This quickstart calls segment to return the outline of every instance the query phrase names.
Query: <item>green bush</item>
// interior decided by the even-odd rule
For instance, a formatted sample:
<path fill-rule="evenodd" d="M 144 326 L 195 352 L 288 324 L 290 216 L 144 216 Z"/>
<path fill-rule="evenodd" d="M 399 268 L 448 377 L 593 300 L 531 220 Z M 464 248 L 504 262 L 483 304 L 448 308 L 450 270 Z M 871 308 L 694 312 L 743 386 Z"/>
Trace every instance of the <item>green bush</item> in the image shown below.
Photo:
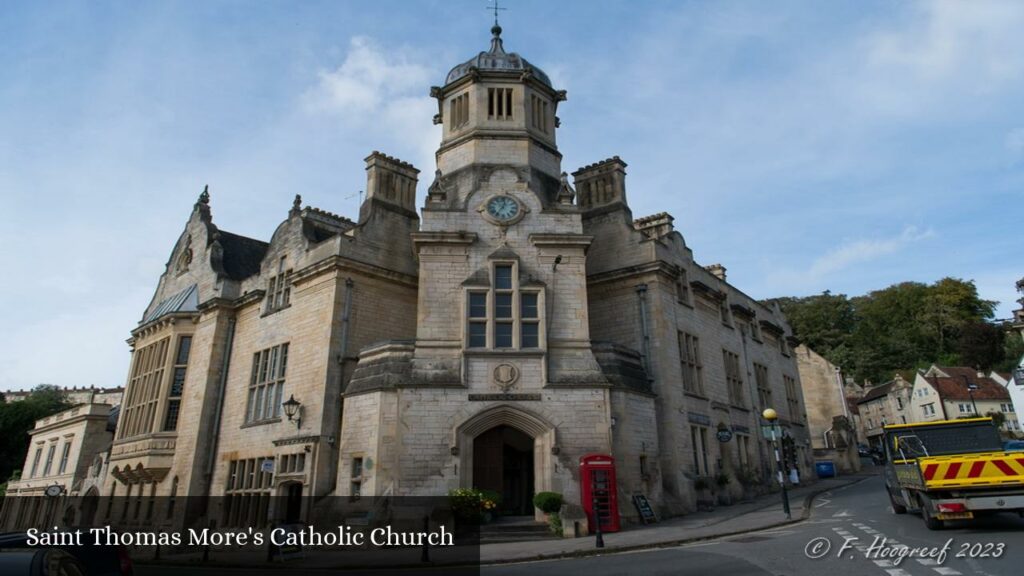
<path fill-rule="evenodd" d="M 548 517 L 549 528 L 551 532 L 557 535 L 561 536 L 563 531 L 562 522 L 560 514 L 556 512 L 557 513 L 550 513 Z"/>
<path fill-rule="evenodd" d="M 535 495 L 533 499 L 533 505 L 542 511 L 549 514 L 556 513 L 560 510 L 563 502 L 563 497 L 560 493 L 548 492 L 540 492 Z"/>

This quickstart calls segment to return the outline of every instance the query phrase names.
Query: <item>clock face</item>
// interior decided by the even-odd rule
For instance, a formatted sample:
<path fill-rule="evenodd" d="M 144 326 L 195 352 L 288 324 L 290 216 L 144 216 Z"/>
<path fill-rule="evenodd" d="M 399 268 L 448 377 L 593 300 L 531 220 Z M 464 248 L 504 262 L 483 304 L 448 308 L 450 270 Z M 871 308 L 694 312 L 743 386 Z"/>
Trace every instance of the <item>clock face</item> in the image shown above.
<path fill-rule="evenodd" d="M 512 198 L 507 196 L 496 196 L 488 202 L 486 208 L 489 215 L 498 220 L 505 221 L 511 220 L 518 215 L 520 208 L 518 202 Z"/>

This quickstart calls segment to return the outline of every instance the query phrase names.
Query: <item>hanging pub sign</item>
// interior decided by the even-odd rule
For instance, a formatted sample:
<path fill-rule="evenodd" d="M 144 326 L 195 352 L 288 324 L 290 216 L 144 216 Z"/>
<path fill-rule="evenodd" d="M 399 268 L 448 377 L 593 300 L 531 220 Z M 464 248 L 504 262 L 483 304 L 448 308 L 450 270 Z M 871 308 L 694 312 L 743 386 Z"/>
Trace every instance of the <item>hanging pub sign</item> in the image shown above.
<path fill-rule="evenodd" d="M 733 437 L 733 433 L 730 429 L 726 428 L 718 429 L 716 434 L 718 441 L 722 443 L 726 443 L 730 441 Z"/>

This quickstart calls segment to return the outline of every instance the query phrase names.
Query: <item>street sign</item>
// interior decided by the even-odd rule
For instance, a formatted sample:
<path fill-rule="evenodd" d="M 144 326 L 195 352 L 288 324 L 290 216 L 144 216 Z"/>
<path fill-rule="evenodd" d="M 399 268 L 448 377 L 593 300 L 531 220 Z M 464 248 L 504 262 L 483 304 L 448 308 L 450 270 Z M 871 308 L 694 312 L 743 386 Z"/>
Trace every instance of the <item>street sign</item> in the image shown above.
<path fill-rule="evenodd" d="M 716 435 L 719 442 L 724 443 L 728 442 L 732 439 L 733 435 L 732 431 L 728 429 L 719 429 Z"/>

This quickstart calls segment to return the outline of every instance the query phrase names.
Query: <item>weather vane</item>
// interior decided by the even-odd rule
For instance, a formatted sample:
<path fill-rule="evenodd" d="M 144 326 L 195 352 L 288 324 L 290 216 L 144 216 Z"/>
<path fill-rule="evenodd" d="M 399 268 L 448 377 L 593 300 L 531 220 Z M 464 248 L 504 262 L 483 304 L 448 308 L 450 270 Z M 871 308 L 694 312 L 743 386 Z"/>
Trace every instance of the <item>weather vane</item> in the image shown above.
<path fill-rule="evenodd" d="M 494 0 L 493 6 L 489 6 L 484 9 L 494 12 L 495 22 L 496 27 L 498 24 L 498 11 L 504 11 L 508 9 L 506 8 L 499 7 L 498 0 Z"/>

